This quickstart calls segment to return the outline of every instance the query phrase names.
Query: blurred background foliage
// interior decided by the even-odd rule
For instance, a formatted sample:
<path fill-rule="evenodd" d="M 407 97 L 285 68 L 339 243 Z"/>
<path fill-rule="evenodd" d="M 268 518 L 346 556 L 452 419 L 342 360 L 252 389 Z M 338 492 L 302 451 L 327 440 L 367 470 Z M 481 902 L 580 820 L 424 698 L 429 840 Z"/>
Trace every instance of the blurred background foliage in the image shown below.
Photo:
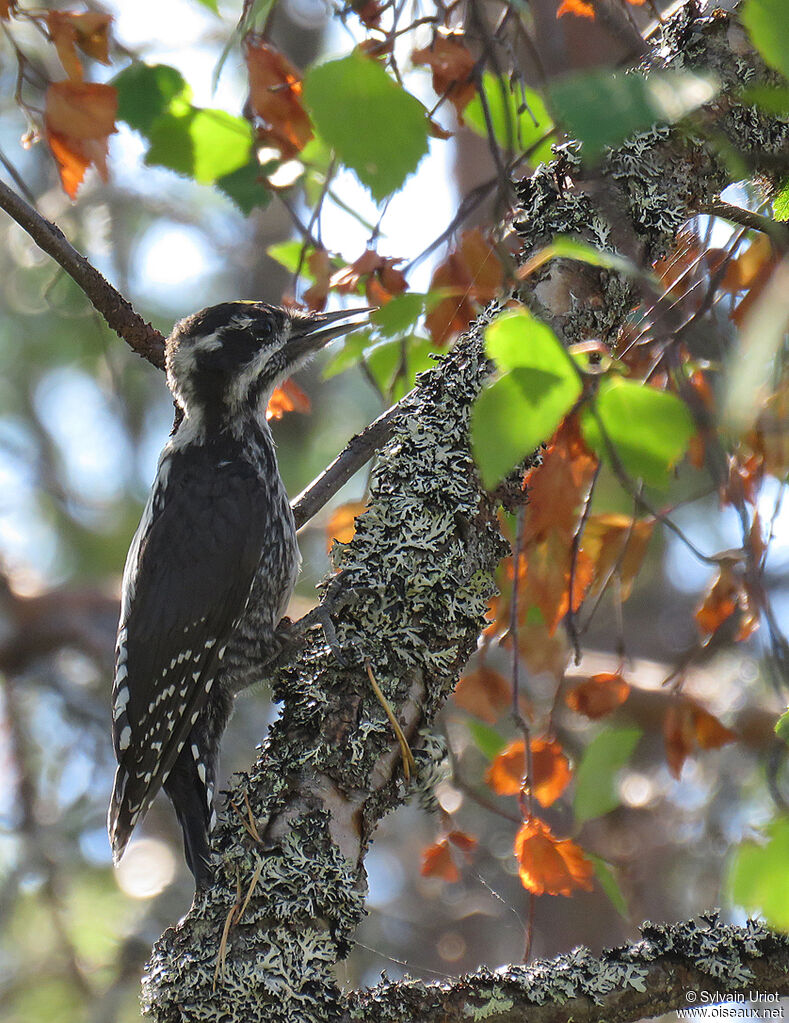
<path fill-rule="evenodd" d="M 118 871 L 112 869 L 104 822 L 114 765 L 108 728 L 108 702 L 120 572 L 173 413 L 163 376 L 128 350 L 89 306 L 78 288 L 9 219 L 0 219 L 0 549 L 3 566 L 0 625 L 0 1021 L 135 1021 L 140 973 L 152 941 L 187 909 L 192 892 L 170 806 L 157 801 Z M 567 753 L 578 764 L 598 737 L 591 789 L 608 791 L 607 812 L 584 813 L 563 798 L 545 817 L 609 864 L 593 892 L 537 899 L 523 891 L 513 853 L 514 803 L 483 788 L 483 773 L 502 742 L 515 736 L 499 713 L 461 699 L 442 715 L 455 773 L 437 785 L 438 820 L 413 803 L 385 821 L 368 856 L 369 914 L 340 976 L 350 986 L 409 973 L 429 978 L 520 959 L 530 931 L 533 954 L 548 955 L 583 942 L 596 948 L 628 939 L 637 920 L 681 918 L 722 902 L 741 915 L 727 888 L 732 848 L 773 818 L 781 778 L 772 727 L 783 705 L 765 668 L 760 633 L 745 643 L 720 642 L 685 664 L 685 690 L 735 731 L 738 741 L 688 758 L 677 780 L 665 759 L 665 679 L 699 643 L 693 614 L 713 571 L 694 560 L 676 534 L 655 532 L 628 604 L 607 593 L 584 635 L 579 677 L 617 671 L 626 650 L 631 697 L 614 723 L 598 723 L 562 709 L 554 723 Z M 52 158 L 43 145 L 19 148 L 28 121 L 15 102 L 17 65 L 7 32 L 0 69 L 0 159 L 13 168 L 37 206 L 166 335 L 175 319 L 207 304 L 234 298 L 300 297 L 291 275 L 267 250 L 299 235 L 293 220 L 308 221 L 311 205 L 297 194 L 246 215 L 220 190 L 143 162 L 144 140 L 122 123 L 110 142 L 110 182 L 91 173 L 74 204 L 63 194 Z M 114 18 L 113 66 L 96 72 L 108 81 L 131 55 L 179 68 L 198 103 L 241 114 L 247 94 L 246 70 L 236 48 L 226 59 L 215 91 L 212 76 L 239 14 L 238 4 L 174 0 L 104 4 Z M 406 377 L 390 396 L 369 363 L 331 355 L 299 378 L 312 403 L 310 415 L 290 413 L 274 425 L 285 483 L 294 495 L 425 366 L 433 342 L 413 347 Z M 431 138 L 429 156 L 390 205 L 376 233 L 379 253 L 414 262 L 449 225 L 461 198 L 496 173 L 489 147 L 469 128 L 460 128 L 452 139 Z M 300 68 L 365 36 L 357 21 L 334 19 L 319 0 L 286 0 L 276 7 L 269 35 Z M 736 515 L 711 492 L 698 496 L 698 477 L 685 465 L 672 482 L 667 504 L 686 535 L 711 552 L 740 545 Z M 349 172 L 340 171 L 320 224 L 326 246 L 350 264 L 363 252 L 379 210 Z M 765 583 L 779 621 L 789 608 L 789 537 L 780 481 L 768 478 L 759 496 L 762 519 L 773 523 Z M 223 745 L 225 774 L 246 767 L 275 710 L 263 690 L 245 695 Z M 617 61 L 629 53 L 622 32 L 568 17 L 560 23 L 570 67 Z M 451 818 L 453 827 L 480 840 L 472 863 L 456 850 L 458 882 L 420 875 L 420 858 Z M 304 567 L 291 617 L 303 612 L 326 569 L 328 508 L 300 534 Z M 632 514 L 632 500 L 605 470 L 595 488 L 594 513 Z M 723 247 L 735 236 L 731 227 L 705 216 L 686 227 L 697 248 Z M 14 27 L 14 39 L 45 68 L 53 62 L 51 47 L 31 26 Z M 445 250 L 439 246 L 407 269 L 410 289 L 425 292 Z M 722 339 L 732 336 L 733 292 L 712 311 L 711 321 Z M 537 674 L 529 678 L 529 698 L 538 706 L 554 699 L 554 679 Z M 408 86 L 428 103 L 430 72 L 408 71 Z M 361 472 L 334 503 L 362 499 L 367 473 Z M 493 221 L 496 196 L 491 192 L 469 223 Z M 759 195 L 744 185 L 729 197 L 742 206 L 758 206 Z M 508 673 L 508 653 L 493 650 L 485 669 Z M 622 768 L 623 727 L 640 740 Z M 747 252 L 756 235 L 744 232 L 736 251 Z"/>

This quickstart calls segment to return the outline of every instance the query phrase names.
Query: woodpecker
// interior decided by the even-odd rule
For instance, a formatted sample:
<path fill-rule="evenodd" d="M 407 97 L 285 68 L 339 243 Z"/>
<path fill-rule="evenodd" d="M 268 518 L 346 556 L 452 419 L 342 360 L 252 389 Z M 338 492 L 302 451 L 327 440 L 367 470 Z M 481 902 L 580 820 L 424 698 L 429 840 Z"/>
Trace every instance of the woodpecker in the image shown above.
<path fill-rule="evenodd" d="M 276 632 L 294 588 L 300 562 L 293 517 L 277 464 L 274 442 L 264 413 L 274 388 L 332 339 L 362 324 L 337 322 L 366 309 L 308 315 L 258 302 L 229 302 L 202 310 L 179 321 L 165 344 L 167 383 L 184 416 L 162 451 L 153 487 L 128 553 L 123 578 L 112 700 L 112 738 L 118 764 L 107 817 L 114 861 L 118 863 L 134 830 L 162 786 L 172 803 L 183 833 L 185 857 L 198 889 L 208 885 L 212 877 L 209 836 L 215 818 L 213 807 L 220 740 L 245 673 L 276 647 Z"/>

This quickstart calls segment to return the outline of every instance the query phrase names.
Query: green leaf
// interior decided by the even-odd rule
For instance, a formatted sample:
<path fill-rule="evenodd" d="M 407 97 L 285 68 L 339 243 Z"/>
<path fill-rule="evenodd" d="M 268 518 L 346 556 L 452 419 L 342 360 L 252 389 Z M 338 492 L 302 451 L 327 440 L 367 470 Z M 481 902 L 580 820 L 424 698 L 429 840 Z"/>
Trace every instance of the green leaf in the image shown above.
<path fill-rule="evenodd" d="M 354 171 L 379 202 L 401 187 L 407 176 L 415 170 L 428 149 L 428 121 L 423 106 L 392 79 L 378 63 L 358 54 L 352 54 L 348 57 L 322 64 L 311 69 L 304 80 L 304 97 L 307 108 L 321 137 L 332 147 L 345 165 Z"/>
<path fill-rule="evenodd" d="M 144 162 L 149 165 L 160 165 L 189 176 L 202 183 L 210 183 L 235 171 L 248 163 L 253 143 L 251 126 L 243 118 L 235 117 L 221 110 L 192 108 L 182 113 L 167 112 L 156 120 L 150 134 L 151 144 Z"/>
<path fill-rule="evenodd" d="M 520 153 L 530 148 L 553 127 L 553 122 L 540 95 L 528 87 L 514 91 L 505 80 L 487 70 L 483 75 L 482 85 L 496 141 L 504 149 L 517 149 Z M 489 135 L 481 98 L 476 94 L 463 112 L 463 120 L 473 130 L 484 137 Z M 534 151 L 532 158 L 534 163 L 551 160 L 551 142 L 547 140 Z"/>
<path fill-rule="evenodd" d="M 563 258 L 574 259 L 595 266 L 616 271 L 627 276 L 636 276 L 642 273 L 641 269 L 628 259 L 615 253 L 605 251 L 582 241 L 566 236 L 557 236 L 545 251 L 550 254 L 548 258 Z"/>
<path fill-rule="evenodd" d="M 603 890 L 619 914 L 627 919 L 628 913 L 628 906 L 615 875 L 608 863 L 601 858 L 584 849 L 585 856 L 593 863 L 596 876 Z"/>
<path fill-rule="evenodd" d="M 789 87 L 785 86 L 762 85 L 749 86 L 741 92 L 743 102 L 756 105 L 766 112 L 779 116 L 789 114 Z"/>
<path fill-rule="evenodd" d="M 398 336 L 414 328 L 425 309 L 427 294 L 412 292 L 406 292 L 396 296 L 371 314 L 370 319 L 382 336 Z"/>
<path fill-rule="evenodd" d="M 252 160 L 237 170 L 217 178 L 215 185 L 232 200 L 242 213 L 248 216 L 255 208 L 267 206 L 271 199 L 271 192 L 264 186 L 264 169 L 254 155 Z"/>
<path fill-rule="evenodd" d="M 785 0 L 746 0 L 738 15 L 746 26 L 754 44 L 764 58 L 765 62 L 789 79 L 789 22 Z"/>
<path fill-rule="evenodd" d="M 780 190 L 773 203 L 773 211 L 774 219 L 778 221 L 789 221 L 789 179 L 786 179 L 783 183 Z"/>
<path fill-rule="evenodd" d="M 360 331 L 345 335 L 341 347 L 333 355 L 331 359 L 324 368 L 322 374 L 322 379 L 329 379 L 359 363 L 363 357 L 365 349 L 371 345 L 372 337 L 370 329 Z"/>
<path fill-rule="evenodd" d="M 188 103 L 191 97 L 190 88 L 178 69 L 165 65 L 147 65 L 141 62 L 134 62 L 111 80 L 118 93 L 118 118 L 148 138 L 157 119 L 171 109 L 174 99 Z"/>
<path fill-rule="evenodd" d="M 476 747 L 488 760 L 492 760 L 507 744 L 507 740 L 497 731 L 490 726 L 480 721 L 468 720 L 466 724 Z"/>
<path fill-rule="evenodd" d="M 587 442 L 602 458 L 610 461 L 610 452 L 605 435 L 611 443 L 622 466 L 633 479 L 643 479 L 646 483 L 659 487 L 668 486 L 668 471 L 683 456 L 694 430 L 692 419 L 686 405 L 676 396 L 618 376 L 603 380 L 595 400 L 596 418 L 593 409 L 583 409 L 581 422 L 583 434 Z"/>
<path fill-rule="evenodd" d="M 774 730 L 776 735 L 785 743 L 789 744 L 789 709 L 781 715 L 776 723 Z"/>
<path fill-rule="evenodd" d="M 550 96 L 559 119 L 570 134 L 584 143 L 584 154 L 592 159 L 598 156 L 606 146 L 616 145 L 632 134 L 658 123 L 673 123 L 713 98 L 718 87 L 711 77 L 676 71 L 652 72 L 646 77 L 638 73 L 625 74 L 596 70 L 567 76 L 550 84 Z"/>
<path fill-rule="evenodd" d="M 594 738 L 586 749 L 577 770 L 574 803 L 574 814 L 579 824 L 610 812 L 620 804 L 620 798 L 616 789 L 617 775 L 630 759 L 642 734 L 640 729 L 629 727 L 612 727 L 602 731 Z"/>
<path fill-rule="evenodd" d="M 393 386 L 398 385 L 392 395 L 392 399 L 397 400 L 410 390 L 418 373 L 430 368 L 434 364 L 430 356 L 435 350 L 431 340 L 412 336 L 411 338 L 382 341 L 364 352 L 369 370 L 383 392 L 387 395 Z M 405 355 L 405 365 L 400 377 L 395 382 L 395 376 L 398 371 L 403 369 L 403 355 Z"/>
<path fill-rule="evenodd" d="M 732 901 L 749 912 L 762 914 L 770 925 L 783 930 L 789 930 L 789 872 L 786 867 L 789 860 L 789 818 L 779 817 L 772 821 L 766 829 L 768 840 L 766 844 L 758 844 L 752 841 L 742 843 L 737 849 L 730 865 L 727 885 Z"/>
<path fill-rule="evenodd" d="M 491 324 L 485 332 L 487 354 L 502 368 L 509 371 L 482 390 L 473 408 L 471 433 L 472 447 L 485 486 L 490 488 L 552 435 L 563 418 L 581 394 L 582 384 L 573 363 L 551 329 L 524 310 L 506 313 Z"/>
<path fill-rule="evenodd" d="M 206 7 L 212 11 L 218 14 L 218 0 L 197 0 L 197 2 Z"/>
<path fill-rule="evenodd" d="M 285 268 L 291 273 L 295 274 L 298 268 L 301 253 L 303 246 L 303 241 L 296 239 L 273 244 L 268 247 L 266 251 L 268 256 Z"/>

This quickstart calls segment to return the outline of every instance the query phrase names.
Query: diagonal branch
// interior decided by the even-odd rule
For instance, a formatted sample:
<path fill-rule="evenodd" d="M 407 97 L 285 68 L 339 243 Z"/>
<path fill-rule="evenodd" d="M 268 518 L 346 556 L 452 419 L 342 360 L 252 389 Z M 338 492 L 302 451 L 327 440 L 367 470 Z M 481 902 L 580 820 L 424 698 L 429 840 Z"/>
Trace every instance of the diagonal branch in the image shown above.
<path fill-rule="evenodd" d="M 73 247 L 58 227 L 40 215 L 35 209 L 4 183 L 0 181 L 0 207 L 22 227 L 43 251 L 50 255 L 75 282 L 112 329 L 139 355 L 160 369 L 164 369 L 164 336 L 137 313 L 132 306 L 103 276 L 92 264 Z"/>

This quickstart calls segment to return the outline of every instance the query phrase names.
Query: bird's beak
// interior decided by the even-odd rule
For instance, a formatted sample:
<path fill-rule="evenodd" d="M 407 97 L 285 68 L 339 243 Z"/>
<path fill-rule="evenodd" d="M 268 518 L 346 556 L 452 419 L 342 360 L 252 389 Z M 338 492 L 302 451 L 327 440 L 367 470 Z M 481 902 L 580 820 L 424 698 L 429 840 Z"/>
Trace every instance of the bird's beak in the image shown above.
<path fill-rule="evenodd" d="M 366 325 L 369 321 L 367 316 L 361 319 L 355 319 L 351 322 L 337 322 L 373 312 L 376 307 L 362 307 L 356 309 L 335 311 L 323 313 L 311 313 L 293 318 L 289 337 L 286 348 L 288 356 L 294 359 L 317 352 L 329 342 L 334 339 Z"/>

